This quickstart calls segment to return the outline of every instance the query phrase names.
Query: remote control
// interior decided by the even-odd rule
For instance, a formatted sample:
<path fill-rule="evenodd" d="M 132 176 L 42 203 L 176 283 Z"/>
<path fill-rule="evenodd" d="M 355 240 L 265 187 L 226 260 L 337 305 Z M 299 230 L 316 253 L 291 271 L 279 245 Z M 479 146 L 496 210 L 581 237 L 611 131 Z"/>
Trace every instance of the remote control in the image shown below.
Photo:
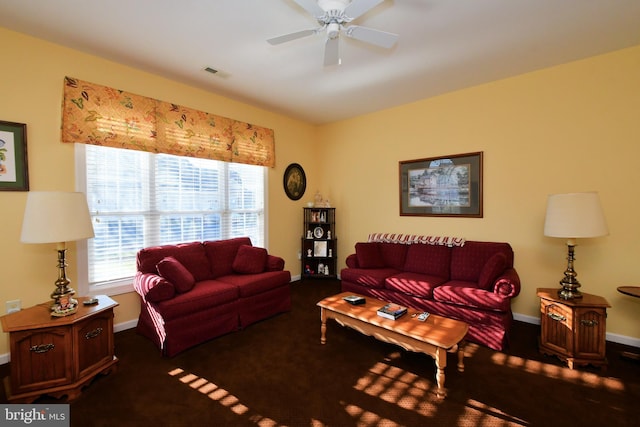
<path fill-rule="evenodd" d="M 429 313 L 428 312 L 424 312 L 418 315 L 418 320 L 423 322 L 429 317 Z"/>
<path fill-rule="evenodd" d="M 355 305 L 360 305 L 365 304 L 366 301 L 365 298 L 353 295 L 348 296 L 342 298 L 350 304 Z"/>

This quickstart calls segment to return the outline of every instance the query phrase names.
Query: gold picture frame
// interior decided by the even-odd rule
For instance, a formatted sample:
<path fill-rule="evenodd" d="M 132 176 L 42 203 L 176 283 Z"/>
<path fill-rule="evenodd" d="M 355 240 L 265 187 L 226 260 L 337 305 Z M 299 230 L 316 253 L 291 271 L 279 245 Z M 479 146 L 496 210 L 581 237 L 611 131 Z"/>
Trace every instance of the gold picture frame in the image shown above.
<path fill-rule="evenodd" d="M 473 218 L 483 218 L 483 152 L 468 153 L 404 161 L 399 161 L 400 212 L 401 216 L 468 217 Z"/>

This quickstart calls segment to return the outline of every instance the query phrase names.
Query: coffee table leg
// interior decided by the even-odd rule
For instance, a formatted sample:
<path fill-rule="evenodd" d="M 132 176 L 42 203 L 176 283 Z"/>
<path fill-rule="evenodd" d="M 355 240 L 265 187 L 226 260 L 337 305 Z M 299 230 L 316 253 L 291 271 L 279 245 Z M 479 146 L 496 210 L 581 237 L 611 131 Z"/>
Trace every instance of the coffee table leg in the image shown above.
<path fill-rule="evenodd" d="M 462 340 L 458 345 L 458 362 L 457 367 L 459 372 L 464 372 L 464 357 L 465 351 L 464 353 L 466 343 Z"/>
<path fill-rule="evenodd" d="M 326 336 L 325 338 L 326 332 L 326 317 L 325 308 L 321 307 L 321 344 L 325 344 L 326 342 Z"/>
<path fill-rule="evenodd" d="M 446 365 L 447 351 L 442 348 L 438 348 L 434 357 L 437 369 L 436 373 L 436 377 L 437 387 L 436 394 L 438 398 L 443 398 L 447 395 L 444 388 L 445 378 L 445 371 Z"/>

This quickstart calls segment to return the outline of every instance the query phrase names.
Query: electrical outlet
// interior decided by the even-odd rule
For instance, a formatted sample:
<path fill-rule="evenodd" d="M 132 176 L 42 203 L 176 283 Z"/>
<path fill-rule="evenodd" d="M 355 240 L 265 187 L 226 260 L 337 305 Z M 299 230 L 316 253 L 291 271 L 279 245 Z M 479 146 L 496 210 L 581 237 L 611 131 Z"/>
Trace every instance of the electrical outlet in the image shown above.
<path fill-rule="evenodd" d="M 17 312 L 21 310 L 21 301 L 19 300 L 12 300 L 6 302 L 6 310 L 7 314 Z"/>
<path fill-rule="evenodd" d="M 298 251 L 297 257 L 298 255 L 298 260 L 301 260 L 302 258 L 302 256 L 301 251 Z"/>

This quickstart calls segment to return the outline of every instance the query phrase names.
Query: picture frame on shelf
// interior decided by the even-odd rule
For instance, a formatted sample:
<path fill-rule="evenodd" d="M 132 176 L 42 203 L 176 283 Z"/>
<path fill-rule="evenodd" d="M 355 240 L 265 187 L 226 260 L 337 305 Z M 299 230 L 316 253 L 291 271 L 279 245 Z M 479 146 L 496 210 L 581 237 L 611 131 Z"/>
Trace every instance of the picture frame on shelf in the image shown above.
<path fill-rule="evenodd" d="M 400 216 L 468 217 L 473 218 L 483 218 L 483 152 L 468 153 L 420 159 L 399 162 L 399 176 Z"/>
<path fill-rule="evenodd" d="M 29 185 L 28 174 L 26 124 L 4 121 L 0 121 L 0 191 L 29 191 Z"/>
<path fill-rule="evenodd" d="M 314 252 L 314 257 L 326 257 L 327 255 L 327 242 L 325 241 L 315 241 L 314 244 L 314 249 L 313 254 Z"/>

